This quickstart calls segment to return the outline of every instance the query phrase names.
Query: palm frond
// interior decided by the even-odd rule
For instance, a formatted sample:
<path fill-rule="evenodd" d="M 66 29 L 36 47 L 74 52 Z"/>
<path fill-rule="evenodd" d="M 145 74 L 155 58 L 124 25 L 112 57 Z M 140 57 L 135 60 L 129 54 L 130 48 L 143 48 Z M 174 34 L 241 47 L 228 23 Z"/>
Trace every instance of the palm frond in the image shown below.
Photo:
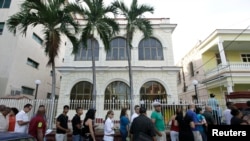
<path fill-rule="evenodd" d="M 86 10 L 87 11 L 89 10 L 84 9 L 81 5 L 74 3 L 71 4 L 68 4 L 65 8 L 65 12 L 66 10 L 69 14 L 71 12 L 75 14 L 79 14 L 84 15 Z"/>
<path fill-rule="evenodd" d="M 117 23 L 114 19 L 106 17 L 102 19 L 101 20 L 100 24 L 103 24 L 101 23 L 106 24 L 107 24 L 108 28 L 113 28 L 111 29 L 112 35 L 112 36 L 116 35 L 116 33 L 117 35 L 120 30 L 118 22 Z"/>
<path fill-rule="evenodd" d="M 47 64 L 48 65 L 52 64 L 53 62 L 54 64 L 54 59 L 58 54 L 59 49 L 61 41 L 61 36 L 59 31 L 55 30 L 44 30 L 45 40 L 45 42 L 44 40 L 46 46 L 45 47 L 45 52 L 47 56 L 48 54 L 49 60 Z"/>
<path fill-rule="evenodd" d="M 135 23 L 139 29 L 139 30 L 143 32 L 145 38 L 148 38 L 152 35 L 153 29 L 149 20 L 140 18 L 136 19 Z"/>
<path fill-rule="evenodd" d="M 61 34 L 65 34 L 75 47 L 77 40 L 74 36 L 74 35 L 79 29 L 78 24 L 73 19 L 70 14 L 70 12 L 66 10 L 64 5 L 65 1 L 63 0 L 25 0 L 21 5 L 20 12 L 18 12 L 10 17 L 7 21 L 7 26 L 9 30 L 10 31 L 14 33 L 14 35 L 16 34 L 17 30 L 21 30 L 19 31 L 24 35 L 26 35 L 27 29 L 30 27 L 34 27 L 38 25 L 42 25 L 43 26 L 45 46 L 45 52 L 49 57 L 48 65 L 52 63 L 54 63 L 54 58 L 58 55 L 58 51 L 60 46 L 61 38 Z M 69 32 L 69 26 L 72 26 L 74 30 L 71 32 Z"/>
<path fill-rule="evenodd" d="M 129 8 L 125 5 L 124 1 L 121 1 L 117 0 L 111 3 L 113 4 L 110 4 L 117 8 L 120 9 L 120 13 L 118 13 L 126 17 L 127 18 L 128 18 Z"/>
<path fill-rule="evenodd" d="M 109 35 L 111 35 L 110 31 L 106 30 L 105 31 L 105 26 L 101 26 L 103 27 L 99 27 L 97 30 L 104 45 L 105 52 L 106 51 L 110 50 L 110 41 L 109 43 L 111 36 Z"/>
<path fill-rule="evenodd" d="M 85 47 L 87 48 L 87 40 L 93 36 L 91 33 L 92 31 L 92 27 L 91 23 L 87 23 L 87 24 L 83 30 L 82 32 L 81 39 L 80 39 L 84 46 Z"/>
<path fill-rule="evenodd" d="M 68 29 L 64 29 L 66 30 L 63 30 L 63 32 L 67 37 L 69 39 L 73 46 L 72 54 L 76 54 L 78 51 L 79 44 L 79 40 L 73 35 L 75 34 L 72 34 Z"/>

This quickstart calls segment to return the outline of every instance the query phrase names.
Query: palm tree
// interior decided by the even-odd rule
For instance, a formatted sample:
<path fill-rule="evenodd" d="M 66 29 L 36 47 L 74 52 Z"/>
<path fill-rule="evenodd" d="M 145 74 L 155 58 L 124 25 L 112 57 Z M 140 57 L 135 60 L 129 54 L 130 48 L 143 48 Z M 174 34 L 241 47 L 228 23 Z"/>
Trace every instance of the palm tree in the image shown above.
<path fill-rule="evenodd" d="M 65 0 L 25 0 L 21 5 L 20 11 L 13 15 L 7 20 L 7 24 L 9 31 L 14 33 L 15 36 L 17 30 L 21 30 L 21 34 L 26 35 L 27 29 L 30 27 L 36 27 L 37 25 L 41 25 L 43 30 L 42 29 L 44 36 L 44 40 L 45 52 L 49 59 L 47 65 L 52 67 L 52 105 L 54 105 L 55 95 L 56 80 L 55 63 L 55 58 L 58 54 L 60 46 L 61 40 L 61 35 L 66 35 L 73 45 L 74 48 L 78 46 L 78 40 L 74 35 L 78 30 L 78 25 L 71 16 L 70 12 L 65 9 Z M 52 106 L 52 109 L 50 121 L 50 128 L 52 128 L 52 122 L 54 110 L 54 106 Z M 70 32 L 68 26 L 72 26 L 74 30 Z"/>
<path fill-rule="evenodd" d="M 149 38 L 152 34 L 152 26 L 149 20 L 144 18 L 143 19 L 143 14 L 147 12 L 153 13 L 154 12 L 154 8 L 150 6 L 144 4 L 140 5 L 138 5 L 137 0 L 133 0 L 130 6 L 130 8 L 127 7 L 123 1 L 120 1 L 116 0 L 112 5 L 116 7 L 120 10 L 121 13 L 119 13 L 125 17 L 127 21 L 126 30 L 126 49 L 128 62 L 129 72 L 130 93 L 131 106 L 130 107 L 131 115 L 132 113 L 132 107 L 134 106 L 133 101 L 133 80 L 131 64 L 131 51 L 132 45 L 131 43 L 135 32 L 137 28 L 138 29 L 142 32 L 143 32 L 145 38 Z"/>
<path fill-rule="evenodd" d="M 115 7 L 113 6 L 104 6 L 103 0 L 84 0 L 85 7 L 82 6 L 77 4 L 72 4 L 71 7 L 67 7 L 71 10 L 69 11 L 74 11 L 74 13 L 81 15 L 86 22 L 86 24 L 84 28 L 83 29 L 81 36 L 81 40 L 83 43 L 85 48 L 87 48 L 87 40 L 90 39 L 91 41 L 92 62 L 93 81 L 92 98 L 93 102 L 94 101 L 92 106 L 95 106 L 96 98 L 96 69 L 95 65 L 94 46 L 94 37 L 98 35 L 94 35 L 96 30 L 104 45 L 105 51 L 108 51 L 110 48 L 110 40 L 118 31 L 119 33 L 119 26 L 115 19 L 108 16 L 109 13 L 116 15 L 117 11 Z"/>

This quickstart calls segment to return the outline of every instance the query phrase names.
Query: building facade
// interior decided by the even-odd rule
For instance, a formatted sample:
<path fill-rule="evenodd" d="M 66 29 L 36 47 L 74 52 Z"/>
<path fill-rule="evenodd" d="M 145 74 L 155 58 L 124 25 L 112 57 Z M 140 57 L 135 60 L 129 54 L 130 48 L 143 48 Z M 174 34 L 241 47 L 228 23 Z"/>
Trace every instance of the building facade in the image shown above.
<path fill-rule="evenodd" d="M 38 85 L 37 98 L 42 99 L 50 98 L 51 92 L 51 84 L 52 80 L 51 75 L 51 67 L 47 66 L 48 58 L 45 54 L 43 44 L 43 35 L 41 31 L 41 27 L 32 28 L 28 28 L 26 36 L 24 36 L 17 32 L 16 36 L 9 32 L 6 23 L 9 17 L 19 11 L 20 7 L 19 7 L 23 0 L 4 0 L 0 2 L 0 60 L 0 97 L 21 96 L 23 95 L 33 100 L 36 92 L 36 85 L 35 81 L 39 79 L 41 83 Z M 63 49 L 66 45 L 62 44 L 59 54 L 58 58 L 56 58 L 56 65 L 60 65 L 63 60 L 64 49 Z M 57 71 L 57 83 L 56 90 L 57 94 L 59 93 L 60 81 L 60 75 Z"/>
<path fill-rule="evenodd" d="M 193 79 L 198 81 L 197 87 L 198 99 L 207 99 L 210 93 L 214 93 L 218 99 L 225 99 L 226 95 L 228 95 L 233 92 L 249 91 L 250 83 L 249 81 L 250 77 L 249 73 L 250 65 L 250 47 L 249 49 L 250 41 L 250 30 L 246 29 L 217 29 L 212 33 L 203 41 L 199 42 L 190 52 L 179 61 L 177 65 L 183 67 L 178 76 L 178 90 L 179 98 L 184 99 L 190 99 L 195 98 L 195 88 L 193 83 Z"/>
<path fill-rule="evenodd" d="M 154 100 L 156 99 L 165 100 L 170 103 L 175 101 L 178 99 L 177 94 L 177 86 L 176 75 L 180 68 L 174 65 L 172 41 L 172 34 L 177 24 L 170 24 L 170 20 L 166 18 L 150 19 L 153 26 L 153 33 L 152 37 L 148 39 L 144 39 L 143 34 L 137 30 L 132 41 L 131 61 L 134 89 L 134 104 L 140 104 L 140 101 Z M 129 99 L 129 80 L 128 65 L 126 51 L 125 27 L 126 21 L 125 19 L 117 19 L 122 30 L 110 41 L 111 48 L 109 52 L 104 51 L 104 46 L 99 37 L 95 35 L 95 48 L 94 55 L 95 53 L 97 98 L 96 105 L 98 116 L 103 118 L 106 113 L 105 111 L 112 108 L 112 101 L 117 106 L 125 104 Z M 91 99 L 92 87 L 92 75 L 93 77 L 92 68 L 90 42 L 89 40 L 87 49 L 80 49 L 76 55 L 72 55 L 72 44 L 67 44 L 63 65 L 57 68 L 62 75 L 60 94 L 57 111 L 60 113 L 62 111 L 63 105 L 68 104 L 74 110 L 76 104 L 71 102 L 74 100 L 87 100 Z"/>

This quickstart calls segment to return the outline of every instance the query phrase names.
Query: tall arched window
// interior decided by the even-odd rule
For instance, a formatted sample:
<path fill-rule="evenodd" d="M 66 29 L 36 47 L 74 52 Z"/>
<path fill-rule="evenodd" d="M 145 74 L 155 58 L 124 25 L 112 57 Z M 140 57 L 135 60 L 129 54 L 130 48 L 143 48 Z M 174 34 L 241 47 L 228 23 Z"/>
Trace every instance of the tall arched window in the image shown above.
<path fill-rule="evenodd" d="M 149 81 L 149 82 L 144 83 L 140 90 L 140 96 L 142 100 L 153 100 L 160 99 L 162 100 L 167 98 L 167 94 L 165 89 L 162 84 L 158 83 L 160 82 L 153 81 Z"/>
<path fill-rule="evenodd" d="M 70 104 L 70 108 L 73 109 L 74 109 L 82 104 L 84 103 L 80 103 L 78 104 L 71 100 L 90 100 L 92 99 L 91 94 L 92 96 L 92 84 L 89 82 L 85 81 L 81 81 L 81 82 L 76 83 L 71 90 L 70 97 L 71 102 Z"/>
<path fill-rule="evenodd" d="M 125 83 L 121 81 L 114 81 L 107 86 L 105 90 L 105 102 L 104 109 L 120 109 L 122 105 L 123 106 L 126 105 L 126 107 L 129 107 L 129 102 L 126 100 L 129 100 L 130 96 L 129 86 Z"/>
<path fill-rule="evenodd" d="M 161 44 L 157 39 L 153 38 L 147 38 L 149 39 L 144 39 L 140 41 L 139 46 L 139 60 L 162 60 L 164 59 L 163 54 L 163 49 Z"/>
<path fill-rule="evenodd" d="M 110 49 L 107 53 L 106 60 L 125 60 L 127 59 L 126 50 L 126 39 L 119 37 L 112 39 L 110 43 Z"/>
<path fill-rule="evenodd" d="M 88 39 L 87 42 L 87 49 L 82 42 L 80 43 L 78 51 L 76 55 L 75 56 L 75 61 L 91 61 L 92 59 L 91 41 L 91 39 Z M 98 59 L 99 61 L 99 45 L 97 41 L 97 40 L 94 39 L 93 43 L 94 45 L 94 54 L 96 62 Z"/>

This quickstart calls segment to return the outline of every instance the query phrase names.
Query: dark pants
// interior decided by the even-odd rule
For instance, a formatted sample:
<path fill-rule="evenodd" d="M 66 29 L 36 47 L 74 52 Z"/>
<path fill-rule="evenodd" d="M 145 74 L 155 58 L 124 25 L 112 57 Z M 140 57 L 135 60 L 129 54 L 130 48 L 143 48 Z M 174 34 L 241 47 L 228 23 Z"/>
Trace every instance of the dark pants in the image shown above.
<path fill-rule="evenodd" d="M 207 141 L 207 136 L 205 132 L 206 131 L 201 131 L 200 133 L 202 137 L 202 141 Z"/>
<path fill-rule="evenodd" d="M 221 125 L 221 117 L 219 117 L 217 111 L 215 110 L 213 110 L 212 113 L 213 116 L 217 124 L 217 125 Z"/>
<path fill-rule="evenodd" d="M 121 138 L 122 136 L 122 141 L 126 141 L 127 135 L 128 137 L 128 133 L 129 132 L 125 131 L 120 130 Z"/>
<path fill-rule="evenodd" d="M 179 141 L 194 141 L 194 137 L 193 133 L 189 131 L 190 132 L 184 131 L 180 131 L 179 134 Z"/>

